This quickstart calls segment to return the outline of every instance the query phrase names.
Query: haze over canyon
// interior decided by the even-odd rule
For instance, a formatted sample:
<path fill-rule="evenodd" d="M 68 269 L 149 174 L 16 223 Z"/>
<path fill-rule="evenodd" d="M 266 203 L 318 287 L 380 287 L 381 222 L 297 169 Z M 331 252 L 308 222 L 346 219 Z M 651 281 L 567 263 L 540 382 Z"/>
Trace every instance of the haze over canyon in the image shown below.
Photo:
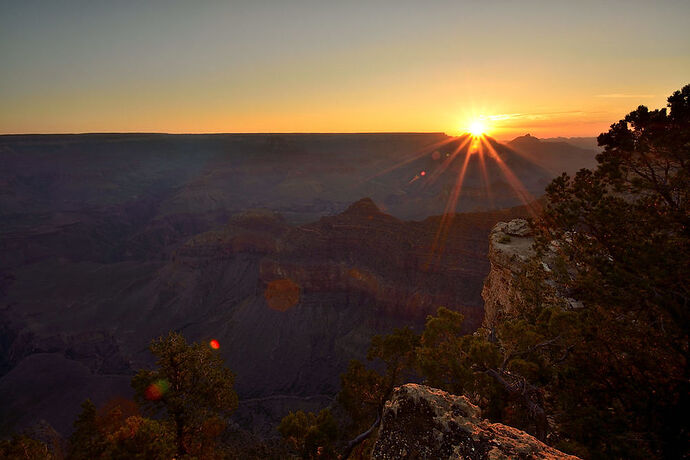
<path fill-rule="evenodd" d="M 578 147 L 562 139 L 548 141 L 525 135 L 505 144 L 486 137 L 484 147 L 467 137 L 412 133 L 344 135 L 173 135 L 149 134 L 32 135 L 0 136 L 0 308 L 0 409 L 4 434 L 44 419 L 63 434 L 68 434 L 81 402 L 88 397 L 98 403 L 130 394 L 129 381 L 135 369 L 151 364 L 148 341 L 173 329 L 194 340 L 218 340 L 226 364 L 236 373 L 240 408 L 234 419 L 242 426 L 268 437 L 289 409 L 318 407 L 333 398 L 349 359 L 363 357 L 372 336 L 406 324 L 420 330 L 426 317 L 442 305 L 464 313 L 468 333 L 483 321 L 482 283 L 488 272 L 488 231 L 499 221 L 529 215 L 551 178 L 562 170 L 572 171 L 594 165 L 595 150 Z M 453 213 L 453 219 L 439 217 L 446 211 Z"/>

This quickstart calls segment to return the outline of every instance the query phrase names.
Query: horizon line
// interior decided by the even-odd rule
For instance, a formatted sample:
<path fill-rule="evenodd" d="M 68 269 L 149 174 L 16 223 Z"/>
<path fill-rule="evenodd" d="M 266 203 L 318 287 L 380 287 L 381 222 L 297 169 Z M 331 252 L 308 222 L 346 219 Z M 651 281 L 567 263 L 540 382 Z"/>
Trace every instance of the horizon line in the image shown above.
<path fill-rule="evenodd" d="M 151 131 L 94 131 L 92 132 L 36 132 L 14 133 L 0 133 L 0 137 L 23 136 L 78 136 L 101 135 L 156 135 L 179 136 L 202 136 L 225 135 L 384 135 L 388 134 L 411 135 L 444 135 L 450 137 L 457 137 L 464 134 L 456 135 L 450 134 L 443 131 L 356 131 L 334 132 L 316 132 L 294 131 L 256 132 L 173 132 Z M 597 138 L 597 133 L 590 136 L 571 136 L 561 135 L 546 137 L 540 139 L 557 138 L 585 138 L 592 137 Z M 531 135 L 528 131 L 524 133 L 511 138 L 521 137 Z"/>
<path fill-rule="evenodd" d="M 270 131 L 262 132 L 258 131 L 238 132 L 176 132 L 154 131 L 88 131 L 84 132 L 35 132 L 13 133 L 0 133 L 0 136 L 57 135 L 110 135 L 114 134 L 121 135 L 126 135 L 130 134 L 135 135 L 145 134 L 168 135 L 269 135 L 292 134 L 296 135 L 325 134 L 333 134 L 337 135 L 346 134 L 447 134 L 443 131 L 344 131 L 340 132 L 334 131 L 323 132 L 317 131 L 313 132 L 301 131 Z"/>

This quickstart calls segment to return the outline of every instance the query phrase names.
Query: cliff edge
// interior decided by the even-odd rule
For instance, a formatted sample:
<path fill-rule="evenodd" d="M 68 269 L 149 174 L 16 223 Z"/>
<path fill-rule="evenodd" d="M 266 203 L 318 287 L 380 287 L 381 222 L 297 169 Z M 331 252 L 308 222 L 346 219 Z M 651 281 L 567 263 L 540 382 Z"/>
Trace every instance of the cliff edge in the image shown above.
<path fill-rule="evenodd" d="M 485 303 L 485 311 L 484 326 L 492 330 L 497 324 L 502 316 L 511 312 L 511 305 L 515 303 L 513 298 L 518 294 L 514 287 L 514 277 L 518 274 L 525 264 L 534 254 L 533 246 L 534 240 L 532 231 L 527 221 L 523 219 L 514 219 L 508 222 L 500 222 L 493 227 L 489 237 L 489 250 L 488 254 L 490 265 L 490 270 L 485 280 L 482 292 L 482 297 Z"/>

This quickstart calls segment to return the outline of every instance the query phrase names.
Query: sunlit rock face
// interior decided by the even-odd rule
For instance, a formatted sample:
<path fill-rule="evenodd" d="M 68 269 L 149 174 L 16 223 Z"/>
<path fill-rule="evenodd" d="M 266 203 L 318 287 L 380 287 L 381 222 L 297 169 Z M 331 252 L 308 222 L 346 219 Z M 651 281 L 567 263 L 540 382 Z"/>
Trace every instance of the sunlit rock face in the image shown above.
<path fill-rule="evenodd" d="M 493 459 L 576 460 L 577 458 L 551 448 L 530 435 L 514 428 L 482 419 L 480 409 L 469 402 L 466 397 L 453 395 L 440 390 L 417 384 L 406 384 L 396 389 L 384 408 L 381 425 L 371 458 L 376 460 L 403 459 Z"/>
<path fill-rule="evenodd" d="M 526 220 L 519 218 L 496 224 L 489 235 L 489 244 L 488 257 L 490 264 L 490 269 L 484 283 L 481 296 L 484 300 L 485 313 L 483 326 L 491 330 L 495 329 L 504 317 L 515 313 L 515 305 L 519 305 L 522 301 L 521 290 L 517 288 L 516 279 L 528 266 L 528 262 L 533 262 L 541 265 L 545 274 L 545 282 L 548 290 L 541 293 L 545 300 L 560 304 L 567 308 L 577 309 L 583 306 L 581 301 L 572 297 L 572 293 L 554 279 L 553 274 L 559 270 L 559 250 L 556 241 L 549 244 L 538 260 L 534 259 L 535 253 L 533 246 L 535 241 L 532 229 Z M 570 276 L 575 274 L 570 272 Z"/>
<path fill-rule="evenodd" d="M 533 246 L 534 240 L 531 229 L 527 221 L 523 219 L 515 219 L 508 222 L 501 222 L 495 225 L 491 231 L 489 238 L 489 250 L 488 254 L 490 265 L 490 270 L 484 282 L 482 293 L 485 311 L 484 324 L 488 329 L 493 329 L 502 316 L 511 312 L 511 307 L 515 302 L 515 296 L 519 295 L 514 288 L 514 277 L 520 272 L 524 265 L 534 254 Z"/>

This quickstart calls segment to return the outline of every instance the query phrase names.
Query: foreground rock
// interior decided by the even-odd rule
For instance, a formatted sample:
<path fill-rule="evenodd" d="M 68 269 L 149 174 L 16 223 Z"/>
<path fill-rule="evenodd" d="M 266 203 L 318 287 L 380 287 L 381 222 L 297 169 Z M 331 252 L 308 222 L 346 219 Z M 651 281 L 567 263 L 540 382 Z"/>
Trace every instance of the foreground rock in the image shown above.
<path fill-rule="evenodd" d="M 480 409 L 469 402 L 466 397 L 453 395 L 440 390 L 417 384 L 407 384 L 396 389 L 384 409 L 381 427 L 372 454 L 372 459 L 569 459 L 574 460 L 578 458 L 563 453 L 548 446 L 520 430 L 501 424 L 495 424 L 481 418 Z"/>

